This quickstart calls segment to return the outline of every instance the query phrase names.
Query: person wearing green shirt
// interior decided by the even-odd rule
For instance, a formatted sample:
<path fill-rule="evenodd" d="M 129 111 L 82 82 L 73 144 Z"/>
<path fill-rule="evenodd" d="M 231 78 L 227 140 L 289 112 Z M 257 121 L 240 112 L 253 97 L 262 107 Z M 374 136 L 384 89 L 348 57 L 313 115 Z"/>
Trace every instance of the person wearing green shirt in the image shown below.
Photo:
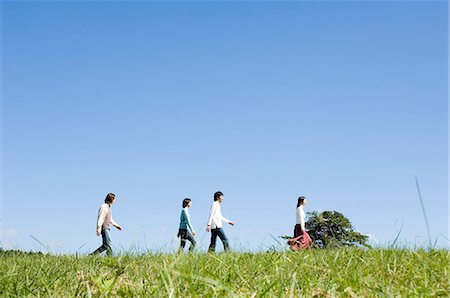
<path fill-rule="evenodd" d="M 190 252 L 195 248 L 196 242 L 194 238 L 196 233 L 192 226 L 189 211 L 189 209 L 192 205 L 192 200 L 189 198 L 184 198 L 182 205 L 183 209 L 182 209 L 180 217 L 180 222 L 179 231 L 177 236 L 181 238 L 181 241 L 179 251 L 183 251 L 185 247 L 187 239 L 191 243 L 189 249 Z"/>

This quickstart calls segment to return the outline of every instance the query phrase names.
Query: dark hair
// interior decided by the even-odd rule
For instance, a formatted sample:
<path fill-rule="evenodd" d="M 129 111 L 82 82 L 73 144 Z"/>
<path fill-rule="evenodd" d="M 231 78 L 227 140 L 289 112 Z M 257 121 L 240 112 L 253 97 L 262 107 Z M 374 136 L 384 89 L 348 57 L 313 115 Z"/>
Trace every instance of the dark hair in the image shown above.
<path fill-rule="evenodd" d="M 304 196 L 300 196 L 298 199 L 297 206 L 297 208 L 301 206 L 306 198 Z"/>
<path fill-rule="evenodd" d="M 188 206 L 188 205 L 191 201 L 191 199 L 189 198 L 185 198 L 182 203 L 182 207 L 184 208 Z"/>
<path fill-rule="evenodd" d="M 214 194 L 214 201 L 217 201 L 221 195 L 222 197 L 223 195 L 223 193 L 219 191 L 215 193 Z"/>
<path fill-rule="evenodd" d="M 115 198 L 115 194 L 111 193 L 108 193 L 105 199 L 105 203 L 109 203 L 108 204 L 113 202 Z"/>

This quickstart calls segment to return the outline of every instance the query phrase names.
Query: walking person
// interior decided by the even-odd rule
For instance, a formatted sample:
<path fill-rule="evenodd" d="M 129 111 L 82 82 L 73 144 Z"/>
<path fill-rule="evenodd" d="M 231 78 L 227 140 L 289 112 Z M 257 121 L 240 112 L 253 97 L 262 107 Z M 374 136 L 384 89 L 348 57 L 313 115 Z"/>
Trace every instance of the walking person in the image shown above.
<path fill-rule="evenodd" d="M 186 241 L 190 241 L 189 251 L 191 252 L 195 248 L 196 242 L 194 238 L 196 233 L 192 226 L 189 211 L 189 209 L 192 205 L 192 200 L 189 198 L 185 198 L 182 203 L 183 208 L 181 212 L 180 219 L 179 231 L 177 237 L 180 237 L 181 241 L 179 251 L 183 251 L 186 245 Z"/>
<path fill-rule="evenodd" d="M 312 241 L 309 235 L 306 231 L 305 224 L 305 216 L 304 207 L 307 203 L 307 199 L 301 195 L 297 200 L 296 219 L 296 224 L 294 228 L 294 237 L 288 240 L 288 243 L 293 250 L 302 250 L 307 248 L 311 245 Z"/>
<path fill-rule="evenodd" d="M 224 221 L 233 226 L 235 222 L 229 220 L 224 217 L 221 212 L 221 204 L 224 200 L 224 196 L 222 192 L 219 191 L 214 194 L 214 203 L 212 204 L 209 217 L 206 231 L 208 232 L 211 231 L 211 239 L 209 247 L 210 253 L 215 251 L 217 237 L 219 237 L 223 244 L 225 251 L 229 251 L 229 243 L 227 238 L 222 228 L 222 222 Z"/>
<path fill-rule="evenodd" d="M 297 203 L 296 216 L 296 224 L 294 230 L 294 238 L 301 236 L 306 231 L 305 226 L 305 216 L 304 207 L 307 203 L 307 199 L 303 196 L 299 196 Z"/>
<path fill-rule="evenodd" d="M 102 236 L 102 245 L 96 250 L 91 254 L 94 255 L 99 254 L 106 250 L 106 255 L 111 256 L 112 254 L 112 245 L 110 235 L 109 237 L 110 231 L 110 227 L 111 225 L 115 227 L 119 230 L 122 230 L 122 227 L 113 220 L 112 214 L 111 207 L 115 202 L 115 194 L 109 193 L 106 197 L 104 202 L 101 206 L 98 213 L 97 225 L 96 232 L 97 236 Z"/>

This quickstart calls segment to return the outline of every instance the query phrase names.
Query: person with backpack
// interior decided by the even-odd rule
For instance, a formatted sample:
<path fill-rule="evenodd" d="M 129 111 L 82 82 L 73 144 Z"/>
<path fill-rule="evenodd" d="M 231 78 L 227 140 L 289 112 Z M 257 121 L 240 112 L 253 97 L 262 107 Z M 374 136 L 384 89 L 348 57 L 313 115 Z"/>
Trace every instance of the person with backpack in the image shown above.
<path fill-rule="evenodd" d="M 191 252 L 195 248 L 196 242 L 194 238 L 196 233 L 192 226 L 189 211 L 189 209 L 192 205 L 192 200 L 189 198 L 185 198 L 182 203 L 183 208 L 181 212 L 180 219 L 179 231 L 177 237 L 180 237 L 181 241 L 179 251 L 183 251 L 186 245 L 186 241 L 190 241 L 189 251 Z"/>
<path fill-rule="evenodd" d="M 219 191 L 214 194 L 214 202 L 211 207 L 206 231 L 208 232 L 211 231 L 211 239 L 208 251 L 213 253 L 215 250 L 217 237 L 219 237 L 223 244 L 225 251 L 229 251 L 229 243 L 227 238 L 222 228 L 222 222 L 224 221 L 233 226 L 236 223 L 227 219 L 222 215 L 221 210 L 221 204 L 224 200 L 224 196 L 222 192 Z"/>

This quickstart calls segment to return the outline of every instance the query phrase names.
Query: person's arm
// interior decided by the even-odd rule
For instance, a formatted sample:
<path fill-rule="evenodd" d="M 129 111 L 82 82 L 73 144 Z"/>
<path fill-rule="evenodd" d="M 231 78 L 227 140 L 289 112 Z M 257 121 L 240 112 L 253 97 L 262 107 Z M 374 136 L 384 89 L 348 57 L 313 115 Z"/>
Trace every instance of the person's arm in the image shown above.
<path fill-rule="evenodd" d="M 225 221 L 227 223 L 231 225 L 232 225 L 236 224 L 232 221 L 226 218 L 222 215 L 221 208 L 219 213 L 221 218 L 221 221 Z M 220 206 L 219 207 L 220 209 Z"/>
<path fill-rule="evenodd" d="M 212 207 L 211 208 L 209 217 L 207 225 L 207 231 L 209 231 L 211 226 L 213 217 L 217 209 L 217 204 L 213 203 Z"/>
<path fill-rule="evenodd" d="M 111 216 L 111 224 L 119 230 L 122 230 L 122 228 L 117 222 L 116 223 L 112 217 L 112 213 Z"/>
<path fill-rule="evenodd" d="M 185 223 L 188 228 L 189 228 L 188 217 L 186 212 L 184 208 L 183 207 L 181 214 L 180 221 L 181 223 Z"/>
<path fill-rule="evenodd" d="M 96 229 L 97 235 L 99 235 L 101 231 L 101 228 L 104 222 L 108 211 L 106 206 L 102 205 L 99 211 L 98 216 L 97 225 Z"/>
<path fill-rule="evenodd" d="M 301 228 L 303 232 L 307 231 L 305 229 L 305 214 L 304 212 L 300 212 L 300 216 Z"/>
<path fill-rule="evenodd" d="M 227 219 L 222 216 L 222 220 L 233 226 L 235 225 L 235 222 Z"/>
<path fill-rule="evenodd" d="M 192 226 L 191 219 L 190 221 L 190 216 L 187 214 L 185 210 L 183 210 L 184 216 L 185 216 L 188 228 L 189 228 L 193 235 L 195 235 L 195 232 Z"/>
<path fill-rule="evenodd" d="M 232 222 L 232 221 L 226 218 L 222 215 L 222 221 L 224 221 L 229 224 L 233 223 Z"/>

